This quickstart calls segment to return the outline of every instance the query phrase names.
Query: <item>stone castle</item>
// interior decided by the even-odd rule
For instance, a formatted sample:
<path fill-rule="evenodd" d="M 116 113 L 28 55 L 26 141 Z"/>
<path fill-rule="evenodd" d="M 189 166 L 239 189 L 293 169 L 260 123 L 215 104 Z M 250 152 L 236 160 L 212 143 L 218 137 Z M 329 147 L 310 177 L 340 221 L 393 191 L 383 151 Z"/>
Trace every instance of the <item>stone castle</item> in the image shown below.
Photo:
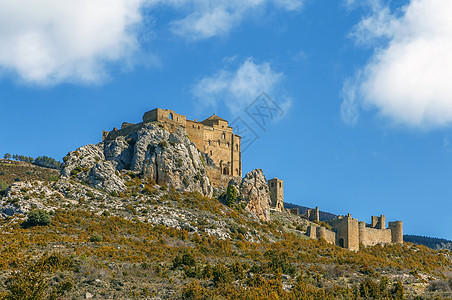
<path fill-rule="evenodd" d="M 347 249 L 355 251 L 359 250 L 360 245 L 367 246 L 372 246 L 378 244 L 403 243 L 403 221 L 388 222 L 388 229 L 385 225 L 385 215 L 371 217 L 371 224 L 367 224 L 363 221 L 352 218 L 350 214 L 326 221 L 326 222 L 332 229 L 328 229 L 324 226 L 320 226 L 320 215 L 319 208 L 317 207 L 314 209 L 308 209 L 301 217 L 311 221 L 311 225 L 307 227 L 306 235 L 311 238 L 318 239 L 322 238 L 329 243 L 334 244 Z M 283 186 L 283 181 L 279 179 L 275 178 L 268 181 L 270 191 L 270 195 L 273 209 L 279 211 L 285 211 L 292 214 L 299 215 L 299 209 L 284 209 Z"/>
<path fill-rule="evenodd" d="M 147 123 L 156 122 L 164 128 L 170 131 L 179 126 L 185 128 L 189 138 L 195 144 L 197 149 L 211 158 L 216 166 L 215 168 L 206 168 L 207 174 L 213 186 L 220 187 L 226 187 L 232 178 L 242 178 L 241 151 L 241 137 L 233 133 L 233 128 L 223 119 L 214 114 L 203 121 L 189 120 L 184 115 L 178 114 L 171 110 L 157 108 L 147 112 L 143 116 L 143 122 L 136 124 L 124 122 L 120 129 L 115 128 L 111 131 L 103 131 L 102 137 L 103 141 L 113 140 L 119 136 L 125 136 L 144 127 Z M 267 181 L 270 200 L 270 207 L 272 211 L 294 214 L 311 222 L 306 231 L 306 235 L 311 238 L 318 239 L 322 238 L 328 242 L 350 250 L 359 250 L 360 244 L 364 246 L 370 246 L 378 244 L 397 243 L 403 243 L 403 225 L 401 221 L 389 222 L 386 229 L 384 215 L 378 217 L 372 216 L 370 225 L 352 218 L 350 214 L 326 221 L 331 229 L 321 225 L 319 208 L 308 209 L 303 215 L 299 215 L 299 209 L 284 209 L 284 183 L 281 179 L 275 178 Z"/>
<path fill-rule="evenodd" d="M 120 129 L 114 128 L 113 131 L 103 131 L 103 141 L 113 139 L 119 136 L 125 136 L 134 131 L 141 129 L 146 123 L 153 122 L 158 122 L 171 130 L 171 127 L 178 126 L 184 127 L 191 141 L 195 144 L 199 151 L 208 154 L 215 164 L 217 168 L 207 170 L 211 183 L 215 186 L 220 186 L 225 184 L 233 177 L 242 177 L 241 154 L 241 137 L 233 133 L 233 128 L 229 126 L 227 121 L 219 117 L 214 114 L 201 122 L 188 120 L 185 115 L 178 114 L 171 110 L 157 108 L 147 112 L 143 116 L 143 122 L 137 124 L 123 123 Z"/>

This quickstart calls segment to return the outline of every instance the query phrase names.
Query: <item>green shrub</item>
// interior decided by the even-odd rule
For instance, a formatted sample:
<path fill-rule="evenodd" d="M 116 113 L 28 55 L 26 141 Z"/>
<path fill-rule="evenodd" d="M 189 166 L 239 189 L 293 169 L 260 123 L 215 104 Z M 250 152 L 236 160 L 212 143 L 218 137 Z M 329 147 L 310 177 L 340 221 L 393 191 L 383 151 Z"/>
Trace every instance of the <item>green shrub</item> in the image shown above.
<path fill-rule="evenodd" d="M 182 255 L 183 256 L 177 255 L 173 260 L 173 268 L 176 268 L 180 266 L 185 266 L 192 267 L 196 265 L 196 260 L 192 253 L 186 253 Z"/>
<path fill-rule="evenodd" d="M 4 298 L 5 300 L 30 299 L 46 299 L 47 291 L 49 287 L 48 280 L 39 272 L 34 271 L 28 268 L 24 270 L 14 272 L 7 282 L 7 286 L 8 294 Z"/>
<path fill-rule="evenodd" d="M 92 234 L 89 240 L 91 241 L 89 242 L 101 242 L 103 238 L 101 238 L 103 237 L 97 234 Z"/>
<path fill-rule="evenodd" d="M 234 277 L 230 270 L 225 266 L 222 264 L 217 264 L 214 268 L 212 273 L 213 275 L 213 281 L 215 285 L 226 284 L 228 284 L 232 282 Z"/>
<path fill-rule="evenodd" d="M 226 198 L 226 202 L 227 206 L 231 207 L 235 204 L 237 197 L 237 191 L 235 187 L 231 185 L 230 184 L 227 188 Z"/>
<path fill-rule="evenodd" d="M 269 260 L 268 263 L 268 268 L 275 273 L 279 271 L 284 274 L 293 275 L 294 275 L 295 271 L 295 267 L 293 265 L 290 261 L 290 258 L 288 252 L 284 251 L 269 250 L 263 254 Z"/>
<path fill-rule="evenodd" d="M 0 191 L 2 191 L 6 190 L 9 186 L 8 184 L 2 181 L 0 181 Z"/>
<path fill-rule="evenodd" d="M 28 213 L 28 217 L 25 225 L 30 226 L 45 226 L 50 224 L 51 222 L 51 218 L 49 213 L 48 212 L 41 209 L 36 209 L 34 210 L 33 210 Z"/>
<path fill-rule="evenodd" d="M 82 168 L 79 166 L 76 167 L 72 170 L 70 174 L 71 176 L 75 176 L 82 171 Z"/>

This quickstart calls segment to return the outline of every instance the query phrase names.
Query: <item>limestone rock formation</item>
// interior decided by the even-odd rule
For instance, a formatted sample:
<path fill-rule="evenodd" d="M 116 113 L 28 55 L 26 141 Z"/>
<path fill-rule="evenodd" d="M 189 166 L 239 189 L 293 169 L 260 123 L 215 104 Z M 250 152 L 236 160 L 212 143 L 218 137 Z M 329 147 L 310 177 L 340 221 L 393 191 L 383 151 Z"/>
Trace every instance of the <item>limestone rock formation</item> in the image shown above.
<path fill-rule="evenodd" d="M 73 175 L 92 186 L 108 191 L 121 191 L 125 189 L 125 181 L 121 177 L 121 171 L 131 171 L 138 172 L 160 184 L 166 184 L 173 187 L 179 191 L 197 191 L 204 195 L 212 196 L 212 188 L 205 168 L 206 164 L 212 164 L 212 160 L 206 160 L 190 140 L 185 130 L 180 127 L 171 133 L 154 123 L 149 123 L 141 129 L 126 136 L 119 136 L 113 140 L 107 140 L 96 145 L 90 145 L 84 146 L 68 154 L 64 159 L 65 163 L 62 170 L 62 176 L 67 178 Z"/>
<path fill-rule="evenodd" d="M 90 185 L 99 189 L 102 189 L 108 192 L 117 191 L 121 191 L 125 189 L 125 184 L 123 180 L 116 171 L 115 163 L 111 161 L 106 161 L 104 156 L 102 143 L 95 145 L 92 144 L 81 147 L 75 151 L 69 153 L 64 159 L 65 163 L 61 173 L 62 176 L 67 178 L 74 174 L 79 179 Z"/>
<path fill-rule="evenodd" d="M 269 214 L 271 202 L 267 181 L 261 169 L 255 169 L 245 175 L 245 176 L 240 183 L 237 179 L 230 180 L 229 185 L 234 185 L 238 191 L 239 195 L 246 203 L 245 209 L 250 212 L 254 214 L 263 220 L 269 220 L 270 216 Z"/>

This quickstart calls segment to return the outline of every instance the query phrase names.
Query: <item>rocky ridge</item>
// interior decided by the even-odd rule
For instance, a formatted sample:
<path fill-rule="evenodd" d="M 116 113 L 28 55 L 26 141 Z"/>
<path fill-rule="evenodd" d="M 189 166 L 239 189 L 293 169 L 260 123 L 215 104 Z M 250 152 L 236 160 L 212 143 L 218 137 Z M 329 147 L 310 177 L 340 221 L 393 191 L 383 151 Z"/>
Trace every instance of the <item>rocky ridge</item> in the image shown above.
<path fill-rule="evenodd" d="M 178 127 L 171 133 L 158 123 L 149 123 L 137 132 L 93 145 L 87 145 L 69 153 L 64 159 L 64 163 L 61 173 L 63 179 L 75 178 L 93 187 L 109 192 L 124 192 L 126 188 L 127 174 L 132 172 L 157 183 L 167 185 L 180 192 L 198 192 L 206 196 L 212 197 L 214 193 L 219 194 L 223 193 L 224 189 L 216 190 L 211 184 L 206 171 L 207 167 L 216 168 L 215 164 L 207 154 L 200 152 L 189 138 L 184 128 Z M 257 169 L 248 173 L 243 179 L 237 178 L 232 179 L 230 184 L 235 186 L 242 200 L 246 202 L 245 209 L 253 213 L 263 220 L 269 220 L 270 199 L 268 185 L 262 170 Z"/>

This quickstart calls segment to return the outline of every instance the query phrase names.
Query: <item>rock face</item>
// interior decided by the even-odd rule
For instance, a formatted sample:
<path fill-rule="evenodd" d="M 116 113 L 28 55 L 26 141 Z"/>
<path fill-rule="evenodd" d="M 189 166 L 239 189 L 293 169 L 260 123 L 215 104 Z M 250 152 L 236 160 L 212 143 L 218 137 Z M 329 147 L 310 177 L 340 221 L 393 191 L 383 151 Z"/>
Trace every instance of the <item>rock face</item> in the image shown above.
<path fill-rule="evenodd" d="M 247 173 L 240 183 L 236 180 L 231 180 L 228 185 L 234 185 L 238 191 L 239 195 L 246 203 L 245 209 L 250 212 L 254 214 L 263 220 L 269 220 L 270 216 L 269 214 L 271 202 L 267 181 L 261 169 L 256 169 Z"/>
<path fill-rule="evenodd" d="M 121 171 L 132 171 L 140 173 L 160 184 L 166 184 L 173 187 L 179 191 L 197 191 L 204 195 L 211 196 L 213 189 L 206 174 L 205 163 L 212 164 L 212 160 L 205 160 L 194 144 L 190 140 L 185 130 L 179 126 L 172 134 L 157 124 L 150 123 L 138 131 L 125 136 L 120 136 L 113 140 L 106 141 L 95 145 L 84 146 L 68 154 L 64 159 L 65 163 L 61 172 L 62 176 L 67 178 L 73 175 L 92 186 L 109 192 L 116 191 L 122 191 L 126 188 L 124 179 L 121 178 Z"/>

